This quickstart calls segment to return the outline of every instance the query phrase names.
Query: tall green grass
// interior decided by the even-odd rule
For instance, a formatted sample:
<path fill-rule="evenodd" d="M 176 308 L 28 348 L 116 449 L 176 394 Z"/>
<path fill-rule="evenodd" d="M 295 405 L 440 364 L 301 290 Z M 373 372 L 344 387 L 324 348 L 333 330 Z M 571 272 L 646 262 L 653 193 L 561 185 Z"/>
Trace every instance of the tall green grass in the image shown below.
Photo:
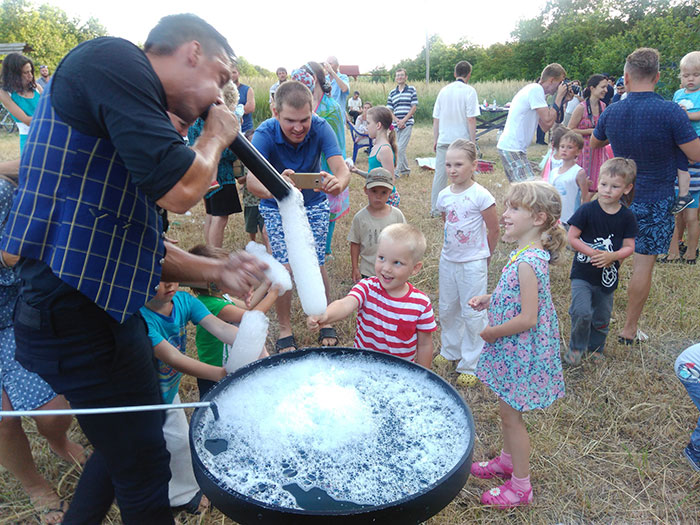
<path fill-rule="evenodd" d="M 510 101 L 520 88 L 529 83 L 524 80 L 508 80 L 504 81 L 491 81 L 479 82 L 471 84 L 476 90 L 481 103 L 485 99 L 490 105 L 495 100 L 502 105 Z M 419 103 L 415 118 L 418 123 L 431 123 L 433 107 L 440 89 L 449 83 L 445 82 L 432 82 L 427 85 L 424 81 L 410 83 L 415 86 L 418 93 Z M 255 125 L 272 116 L 268 102 L 269 96 L 269 87 L 276 81 L 276 77 L 254 77 L 249 79 L 243 79 L 243 83 L 248 83 L 254 90 L 256 102 L 256 110 L 254 114 Z M 362 100 L 370 102 L 374 105 L 385 105 L 390 91 L 395 87 L 395 83 L 378 83 L 363 79 L 351 82 L 350 91 L 359 91 Z"/>

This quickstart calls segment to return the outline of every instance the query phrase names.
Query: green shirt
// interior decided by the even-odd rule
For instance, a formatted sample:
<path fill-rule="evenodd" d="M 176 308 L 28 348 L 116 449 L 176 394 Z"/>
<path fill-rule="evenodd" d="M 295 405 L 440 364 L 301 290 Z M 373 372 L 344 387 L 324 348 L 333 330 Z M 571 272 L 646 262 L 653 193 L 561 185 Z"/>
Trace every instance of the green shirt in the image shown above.
<path fill-rule="evenodd" d="M 223 366 L 223 343 L 198 324 L 197 326 L 195 342 L 196 342 L 198 357 L 201 362 L 215 366 Z M 217 316 L 225 306 L 235 304 L 223 298 L 201 294 L 196 297 L 201 301 L 211 314 Z"/>

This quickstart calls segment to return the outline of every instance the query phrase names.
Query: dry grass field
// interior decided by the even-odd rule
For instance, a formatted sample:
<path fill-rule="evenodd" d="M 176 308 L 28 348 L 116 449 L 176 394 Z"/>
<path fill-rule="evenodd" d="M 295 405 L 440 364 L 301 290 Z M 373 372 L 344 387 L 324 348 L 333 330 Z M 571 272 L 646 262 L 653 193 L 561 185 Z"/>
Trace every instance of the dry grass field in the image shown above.
<path fill-rule="evenodd" d="M 651 337 L 647 343 L 630 347 L 618 346 L 615 335 L 624 316 L 630 265 L 625 263 L 621 271 L 621 286 L 616 295 L 607 359 L 600 363 L 587 362 L 565 371 L 567 396 L 545 410 L 525 415 L 532 442 L 531 466 L 535 501 L 529 508 L 505 512 L 480 507 L 479 495 L 495 483 L 470 478 L 457 499 L 427 523 L 431 525 L 452 525 L 472 523 L 585 524 L 700 523 L 700 478 L 680 456 L 699 414 L 673 373 L 673 363 L 678 353 L 692 342 L 700 341 L 700 270 L 698 266 L 660 265 L 655 270 L 652 291 L 639 326 Z M 420 228 L 429 240 L 424 269 L 412 281 L 437 304 L 438 260 L 442 243 L 442 223 L 428 217 L 432 173 L 415 168 L 409 177 L 398 180 L 402 209 L 408 221 Z M 485 386 L 460 391 L 473 411 L 476 424 L 475 460 L 491 457 L 501 449 L 496 398 Z M 78 468 L 58 461 L 38 437 L 32 421 L 24 421 L 39 468 L 54 484 L 62 497 L 69 501 L 79 473 Z M 0 474 L 0 524 L 35 522 L 32 508 L 18 483 L 7 472 Z M 333 243 L 334 259 L 328 262 L 333 298 L 342 297 L 351 286 L 349 252 L 346 240 L 352 214 L 339 221 Z M 568 314 L 570 291 L 568 275 L 572 253 L 567 252 L 563 263 L 551 269 L 552 290 L 562 335 L 562 351 L 566 349 L 570 324 Z M 202 241 L 203 207 L 197 206 L 190 215 L 171 216 L 171 234 L 185 249 Z M 507 183 L 496 154 L 494 133 L 479 140 L 485 159 L 496 161 L 494 172 L 477 175 L 477 180 L 495 195 L 500 210 Z M 422 125 L 414 130 L 409 152 L 409 158 L 432 156 L 431 128 Z M 225 241 L 226 248 L 239 249 L 248 241 L 242 227 L 242 215 L 231 218 Z M 293 319 L 297 341 L 304 346 L 316 346 L 315 336 L 306 330 L 304 318 L 296 300 Z M 494 287 L 511 247 L 501 242 L 492 260 L 489 275 L 489 289 Z M 232 522 L 213 509 L 201 517 L 178 516 L 182 524 L 223 524 Z M 359 176 L 351 182 L 351 214 L 359 210 L 366 202 Z M 8 159 L 17 146 L 16 137 L 0 136 L 0 159 Z M 354 328 L 352 319 L 338 325 L 341 345 L 351 345 Z M 185 379 L 181 393 L 184 402 L 198 400 L 194 379 Z M 450 369 L 439 368 L 435 371 L 454 384 L 457 375 Z M 276 334 L 274 316 L 267 346 L 272 349 Z M 530 151 L 532 159 L 537 161 L 545 148 L 533 147 Z M 74 438 L 86 443 L 76 424 L 71 428 Z M 360 153 L 358 164 L 365 169 L 367 157 Z M 110 523 L 119 523 L 118 512 L 112 511 Z M 440 341 L 436 333 L 436 352 Z"/>

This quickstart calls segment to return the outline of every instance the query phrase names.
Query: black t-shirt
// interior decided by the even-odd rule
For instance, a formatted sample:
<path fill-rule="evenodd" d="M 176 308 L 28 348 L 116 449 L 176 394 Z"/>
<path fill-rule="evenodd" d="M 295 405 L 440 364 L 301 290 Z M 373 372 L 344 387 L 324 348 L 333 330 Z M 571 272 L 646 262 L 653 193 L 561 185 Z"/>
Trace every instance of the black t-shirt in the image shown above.
<path fill-rule="evenodd" d="M 126 40 L 109 37 L 102 37 L 82 43 L 68 53 L 56 69 L 51 86 L 51 101 L 55 111 L 64 122 L 83 134 L 109 140 L 114 146 L 136 185 L 154 202 L 167 193 L 182 177 L 194 161 L 195 153 L 187 146 L 167 115 L 167 101 L 163 87 L 144 52 Z M 23 282 L 21 293 L 25 301 L 34 306 L 78 308 L 92 301 L 59 279 L 43 261 L 22 258 L 15 267 Z"/>
<path fill-rule="evenodd" d="M 594 249 L 612 252 L 619 250 L 622 246 L 624 239 L 635 238 L 638 232 L 636 219 L 633 213 L 623 205 L 617 213 L 609 214 L 602 210 L 597 200 L 582 205 L 569 219 L 568 224 L 581 230 L 580 239 Z M 596 268 L 590 262 L 590 258 L 580 252 L 576 252 L 572 265 L 570 279 L 581 279 L 597 286 L 602 286 L 605 291 L 613 292 L 617 287 L 619 262 L 615 261 L 609 268 Z"/>

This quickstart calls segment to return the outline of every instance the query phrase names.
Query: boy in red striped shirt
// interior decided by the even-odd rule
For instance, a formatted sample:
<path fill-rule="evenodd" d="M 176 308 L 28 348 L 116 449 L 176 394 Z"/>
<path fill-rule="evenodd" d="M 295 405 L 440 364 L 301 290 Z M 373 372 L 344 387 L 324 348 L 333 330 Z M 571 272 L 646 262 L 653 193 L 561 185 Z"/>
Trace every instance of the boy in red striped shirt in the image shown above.
<path fill-rule="evenodd" d="M 375 263 L 375 276 L 363 279 L 354 286 L 347 296 L 330 304 L 325 313 L 319 316 L 309 316 L 307 323 L 309 329 L 316 330 L 322 325 L 342 320 L 357 309 L 357 324 L 354 346 L 391 354 L 417 363 L 430 369 L 433 353 L 432 332 L 437 329 L 430 300 L 425 294 L 407 282 L 410 277 L 417 274 L 422 267 L 422 260 L 426 247 L 426 241 L 422 233 L 411 225 L 400 223 L 387 226 L 380 232 Z"/>

